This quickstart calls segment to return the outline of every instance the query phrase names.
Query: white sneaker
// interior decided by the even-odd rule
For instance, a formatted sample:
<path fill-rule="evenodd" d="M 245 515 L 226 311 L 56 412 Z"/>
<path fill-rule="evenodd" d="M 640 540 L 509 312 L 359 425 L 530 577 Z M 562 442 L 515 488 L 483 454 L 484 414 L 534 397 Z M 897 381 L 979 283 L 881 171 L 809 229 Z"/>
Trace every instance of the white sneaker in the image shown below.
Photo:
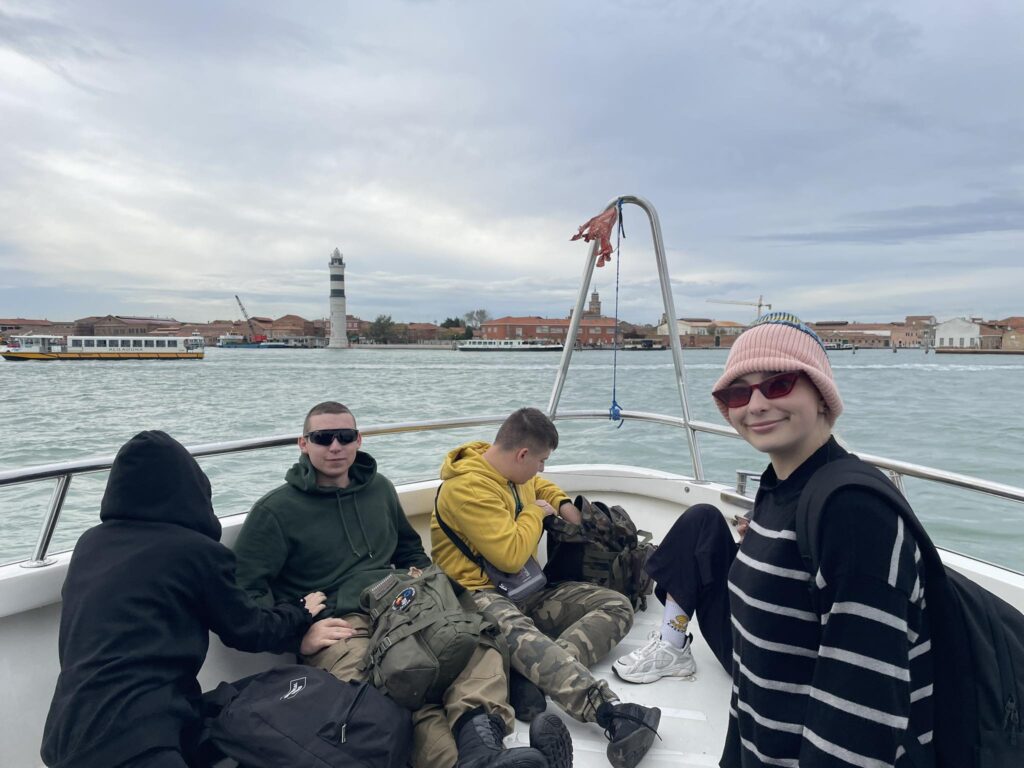
<path fill-rule="evenodd" d="M 618 659 L 612 666 L 616 674 L 625 681 L 636 683 L 651 683 L 664 677 L 685 678 L 692 679 L 696 671 L 696 667 L 691 650 L 691 636 L 687 635 L 686 643 L 682 649 L 678 649 L 661 639 L 659 630 L 651 632 L 649 641 L 642 647 Z"/>

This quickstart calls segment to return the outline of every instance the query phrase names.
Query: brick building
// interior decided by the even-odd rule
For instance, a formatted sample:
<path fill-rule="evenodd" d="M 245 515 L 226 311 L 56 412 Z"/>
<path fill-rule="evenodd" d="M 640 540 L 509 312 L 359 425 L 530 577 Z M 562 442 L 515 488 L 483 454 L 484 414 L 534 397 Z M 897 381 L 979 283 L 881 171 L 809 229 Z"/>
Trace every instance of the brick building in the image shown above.
<path fill-rule="evenodd" d="M 890 345 L 894 348 L 919 348 L 925 345 L 923 334 L 924 328 L 908 326 L 904 325 L 893 329 L 890 335 Z"/>
<path fill-rule="evenodd" d="M 863 323 L 844 321 L 823 321 L 809 324 L 824 342 L 848 342 L 858 348 L 888 348 L 891 344 L 893 331 L 902 331 L 905 327 L 904 323 L 895 322 L 887 323 Z"/>
<path fill-rule="evenodd" d="M 678 318 L 676 322 L 676 329 L 679 336 L 681 346 L 685 348 L 730 348 L 735 341 L 737 337 L 747 326 L 730 321 L 719 321 L 708 318 Z M 667 346 L 669 342 L 668 337 L 668 322 L 662 322 L 657 329 L 659 339 Z"/>
<path fill-rule="evenodd" d="M 929 316 L 915 315 L 917 316 L 906 316 L 904 324 L 909 328 L 916 330 L 918 332 L 919 344 L 921 347 L 930 348 L 935 346 L 934 330 L 937 323 L 936 316 L 927 315 Z"/>
<path fill-rule="evenodd" d="M 1013 329 L 1005 331 L 1002 336 L 1000 347 L 1002 350 L 1024 352 L 1024 325 L 1019 329 Z"/>
<path fill-rule="evenodd" d="M 480 338 L 495 340 L 500 339 L 542 339 L 565 343 L 571 319 L 565 318 L 517 317 L 507 316 L 483 322 L 481 328 Z M 614 319 L 605 317 L 584 317 L 580 319 L 577 341 L 582 346 L 594 347 L 613 346 L 616 342 L 617 333 Z"/>
<path fill-rule="evenodd" d="M 281 317 L 271 322 L 268 335 L 270 339 L 279 340 L 306 338 L 311 338 L 317 336 L 317 326 L 312 322 L 292 313 Z"/>
<path fill-rule="evenodd" d="M 3 318 L 0 322 L 0 336 L 7 338 L 16 335 L 66 335 L 74 333 L 75 326 L 74 322 L 53 322 L 45 319 Z"/>
<path fill-rule="evenodd" d="M 108 316 L 92 316 L 75 320 L 75 326 L 74 335 L 120 336 L 141 335 L 156 333 L 166 334 L 167 329 L 182 326 L 181 322 L 172 318 L 155 318 L 147 317 L 106 315 Z"/>
<path fill-rule="evenodd" d="M 438 342 L 440 334 L 440 327 L 433 323 L 411 322 L 407 324 L 406 333 L 408 343 Z"/>

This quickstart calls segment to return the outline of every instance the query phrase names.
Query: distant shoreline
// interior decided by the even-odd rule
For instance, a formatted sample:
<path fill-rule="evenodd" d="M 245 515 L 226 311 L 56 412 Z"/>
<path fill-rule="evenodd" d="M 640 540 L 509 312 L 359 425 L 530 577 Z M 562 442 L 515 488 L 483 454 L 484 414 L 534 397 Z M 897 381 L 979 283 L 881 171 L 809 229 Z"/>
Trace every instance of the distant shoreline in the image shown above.
<path fill-rule="evenodd" d="M 426 344 L 415 343 L 395 344 L 353 344 L 347 349 L 386 350 L 437 350 L 454 351 L 456 347 L 450 342 L 446 343 Z M 345 351 L 342 349 L 336 351 Z"/>
<path fill-rule="evenodd" d="M 984 349 L 966 348 L 962 349 L 956 348 L 937 348 L 933 350 L 936 354 L 954 354 L 977 355 L 1024 355 L 1024 349 L 1020 350 L 992 349 Z"/>

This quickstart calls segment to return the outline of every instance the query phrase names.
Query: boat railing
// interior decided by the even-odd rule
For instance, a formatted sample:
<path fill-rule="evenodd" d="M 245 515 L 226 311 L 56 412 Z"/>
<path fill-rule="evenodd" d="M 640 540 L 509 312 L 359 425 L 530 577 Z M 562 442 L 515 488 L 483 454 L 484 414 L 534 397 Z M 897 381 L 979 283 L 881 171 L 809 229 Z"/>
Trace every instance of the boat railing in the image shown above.
<path fill-rule="evenodd" d="M 31 558 L 20 563 L 21 567 L 32 568 L 53 564 L 55 559 L 47 556 L 72 480 L 76 476 L 110 470 L 115 457 L 111 455 L 0 471 L 0 487 L 36 482 L 56 481 Z M 1024 489 L 913 463 L 857 452 L 861 458 L 888 472 L 897 484 L 902 487 L 902 478 L 910 477 L 1018 502 L 1024 503 Z M 360 428 L 365 436 L 394 435 L 496 425 L 500 424 L 508 414 L 501 414 L 373 425 Z M 295 445 L 298 435 L 288 434 L 191 446 L 187 449 L 197 459 Z M 625 420 L 650 423 L 722 437 L 739 439 L 739 435 L 730 426 L 700 421 L 687 421 L 683 418 L 654 412 L 623 410 L 620 417 Z M 608 412 L 604 410 L 567 410 L 557 413 L 555 420 L 608 420 Z M 740 471 L 735 490 L 739 497 L 745 496 L 745 480 L 751 473 Z M 708 482 L 702 479 L 692 478 L 693 482 Z"/>

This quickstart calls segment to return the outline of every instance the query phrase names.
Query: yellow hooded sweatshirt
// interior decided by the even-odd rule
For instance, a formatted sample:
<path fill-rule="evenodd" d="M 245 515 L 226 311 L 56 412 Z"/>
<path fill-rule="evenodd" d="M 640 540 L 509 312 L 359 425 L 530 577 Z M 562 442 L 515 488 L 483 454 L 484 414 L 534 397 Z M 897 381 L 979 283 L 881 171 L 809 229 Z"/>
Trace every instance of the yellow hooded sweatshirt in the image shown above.
<path fill-rule="evenodd" d="M 540 498 L 556 509 L 569 498 L 558 486 L 551 482 L 536 476 L 524 484 L 514 486 L 482 456 L 491 444 L 477 441 L 456 448 L 448 454 L 441 468 L 442 485 L 437 500 L 437 508 L 448 527 L 465 542 L 474 553 L 480 553 L 495 567 L 510 573 L 520 570 L 531 556 L 535 556 L 543 529 L 544 513 L 535 502 Z M 494 589 L 493 585 L 477 564 L 464 556 L 441 529 L 434 513 L 431 520 L 432 559 L 453 579 L 469 590 Z M 516 501 L 513 486 L 518 493 L 523 508 L 516 518 Z"/>

